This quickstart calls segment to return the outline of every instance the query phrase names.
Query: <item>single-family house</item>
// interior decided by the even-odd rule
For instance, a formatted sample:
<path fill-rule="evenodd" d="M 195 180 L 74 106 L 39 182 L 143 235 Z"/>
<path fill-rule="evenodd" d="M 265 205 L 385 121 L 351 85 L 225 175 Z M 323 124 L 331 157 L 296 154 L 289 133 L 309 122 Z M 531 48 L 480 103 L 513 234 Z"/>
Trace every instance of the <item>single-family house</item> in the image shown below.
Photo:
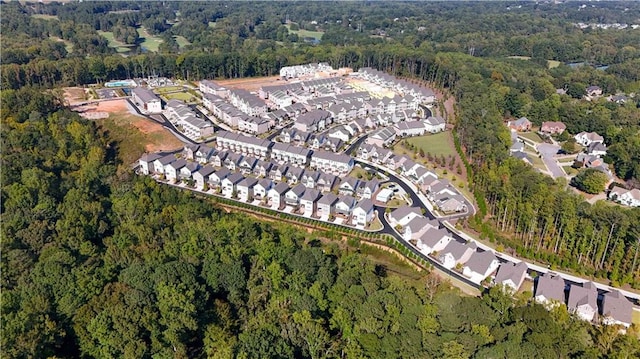
<path fill-rule="evenodd" d="M 316 188 L 322 192 L 327 192 L 331 191 L 338 181 L 338 177 L 332 174 L 328 173 L 320 173 L 320 175 L 317 181 Z"/>
<path fill-rule="evenodd" d="M 435 133 L 444 131 L 446 127 L 446 123 L 444 119 L 444 118 L 437 116 L 430 116 L 424 120 L 424 124 L 426 128 L 426 131 L 431 133 Z"/>
<path fill-rule="evenodd" d="M 210 175 L 215 172 L 215 170 L 212 166 L 208 165 L 206 165 L 194 173 L 193 174 L 193 179 L 195 182 L 196 188 L 199 189 L 203 190 L 205 188 L 205 184 L 207 184 Z"/>
<path fill-rule="evenodd" d="M 631 325 L 632 321 L 633 304 L 618 290 L 615 289 L 610 292 L 603 294 L 601 306 L 602 323 L 609 325 L 621 325 L 628 328 Z"/>
<path fill-rule="evenodd" d="M 242 174 L 238 173 L 233 173 L 226 178 L 222 180 L 221 185 L 222 190 L 221 191 L 222 195 L 229 198 L 234 197 L 237 193 L 237 185 L 245 178 Z"/>
<path fill-rule="evenodd" d="M 177 160 L 177 158 L 172 154 L 156 159 L 153 162 L 154 173 L 159 174 L 165 175 L 165 166 Z"/>
<path fill-rule="evenodd" d="M 565 303 L 566 298 L 565 293 L 565 282 L 560 276 L 549 273 L 545 273 L 537 278 L 535 289 L 535 295 L 534 297 L 535 301 L 549 308 Z"/>
<path fill-rule="evenodd" d="M 614 187 L 609 193 L 608 198 L 611 200 L 627 206 L 634 207 L 640 207 L 640 189 L 634 189 L 628 190 L 621 187 Z"/>
<path fill-rule="evenodd" d="M 427 170 L 423 165 L 419 165 L 415 167 L 414 166 L 412 178 L 416 183 L 421 185 L 425 184 L 429 184 L 438 179 L 438 176 L 434 172 Z"/>
<path fill-rule="evenodd" d="M 581 319 L 587 321 L 592 321 L 597 313 L 598 309 L 597 304 L 597 300 L 598 294 L 596 286 L 593 282 L 586 282 L 581 285 L 575 284 L 571 284 L 569 291 L 569 295 L 567 304 L 569 311 L 574 313 Z"/>
<path fill-rule="evenodd" d="M 437 223 L 431 221 L 423 216 L 417 216 L 410 220 L 403 228 L 403 239 L 407 241 L 416 240 L 422 236 L 427 230 L 433 227 L 438 227 Z"/>
<path fill-rule="evenodd" d="M 464 243 L 459 242 L 454 240 L 449 242 L 449 243 L 443 250 L 439 252 L 438 256 L 438 260 L 442 263 L 443 267 L 450 269 L 462 264 L 466 263 L 470 258 L 472 254 L 476 252 L 477 247 L 474 242 Z"/>
<path fill-rule="evenodd" d="M 267 193 L 268 198 L 272 208 L 279 209 L 284 206 L 285 201 L 284 197 L 286 192 L 291 188 L 285 183 L 279 183 L 272 187 Z"/>
<path fill-rule="evenodd" d="M 494 283 L 497 285 L 502 285 L 506 289 L 513 293 L 517 292 L 524 281 L 526 274 L 528 268 L 525 262 L 522 261 L 516 264 L 511 262 L 506 262 L 501 264 L 498 270 L 494 279 Z"/>
<path fill-rule="evenodd" d="M 438 228 L 434 226 L 428 229 L 418 238 L 416 246 L 423 253 L 428 255 L 434 252 L 438 252 L 444 249 L 448 245 L 452 238 L 447 230 Z"/>
<path fill-rule="evenodd" d="M 574 139 L 575 137 L 577 143 L 583 146 L 588 146 L 594 142 L 598 142 L 602 143 L 604 142 L 604 138 L 598 134 L 594 132 L 581 132 L 574 136 Z"/>
<path fill-rule="evenodd" d="M 359 226 L 363 227 L 370 223 L 373 217 L 374 211 L 374 207 L 373 202 L 369 199 L 364 199 L 357 203 L 357 205 L 353 208 L 352 215 L 352 221 L 353 225 Z"/>
<path fill-rule="evenodd" d="M 545 121 L 544 123 L 543 121 L 541 128 L 540 127 L 540 132 L 551 135 L 556 134 L 561 134 L 566 130 L 566 126 L 563 122 L 557 121 Z"/>
<path fill-rule="evenodd" d="M 285 173 L 285 177 L 289 185 L 294 185 L 298 183 L 303 176 L 305 172 L 303 168 L 298 167 L 290 166 L 286 174 Z"/>
<path fill-rule="evenodd" d="M 607 149 L 605 144 L 601 142 L 592 142 L 592 143 L 588 145 L 585 151 L 588 155 L 600 157 L 601 156 L 605 156 L 607 152 Z"/>
<path fill-rule="evenodd" d="M 298 184 L 292 188 L 288 191 L 286 192 L 285 197 L 285 203 L 290 206 L 297 207 L 300 203 L 300 199 L 303 195 L 306 189 L 307 189 L 304 185 L 300 184 Z"/>
<path fill-rule="evenodd" d="M 342 180 L 339 186 L 339 194 L 342 195 L 354 195 L 360 183 L 360 180 L 356 178 L 349 176 L 347 177 L 342 179 Z"/>
<path fill-rule="evenodd" d="M 268 176 L 273 166 L 271 162 L 259 160 L 253 170 L 253 173 L 255 176 L 264 178 Z"/>
<path fill-rule="evenodd" d="M 171 181 L 175 181 L 178 180 L 180 170 L 187 165 L 187 161 L 184 159 L 179 159 L 177 160 L 172 162 L 166 165 L 164 169 L 165 175 L 167 180 Z"/>
<path fill-rule="evenodd" d="M 404 205 L 394 210 L 388 215 L 389 223 L 394 227 L 399 225 L 404 227 L 413 219 L 418 216 L 422 216 L 422 212 L 420 208 L 416 207 L 412 207 L 407 205 Z"/>
<path fill-rule="evenodd" d="M 517 120 L 508 122 L 508 127 L 517 131 L 520 132 L 530 131 L 532 126 L 532 124 L 526 117 L 522 117 Z"/>
<path fill-rule="evenodd" d="M 237 196 L 240 201 L 248 202 L 252 201 L 253 197 L 254 189 L 258 182 L 257 178 L 247 177 L 240 181 L 236 186 L 237 190 Z"/>
<path fill-rule="evenodd" d="M 361 181 L 356 192 L 361 198 L 372 199 L 373 195 L 378 189 L 380 186 L 380 182 L 376 179 L 374 178 L 370 180 L 365 182 Z"/>
<path fill-rule="evenodd" d="M 320 199 L 321 195 L 319 191 L 315 189 L 311 188 L 307 188 L 304 193 L 300 199 L 300 204 L 303 209 L 303 215 L 307 217 L 313 216 L 316 212 L 318 200 Z"/>
<path fill-rule="evenodd" d="M 602 88 L 598 86 L 593 85 L 586 88 L 586 94 L 591 97 L 601 96 L 603 92 Z"/>
<path fill-rule="evenodd" d="M 335 212 L 337 215 L 341 215 L 348 218 L 351 215 L 356 203 L 355 197 L 349 196 L 340 196 L 335 204 Z"/>
<path fill-rule="evenodd" d="M 162 156 L 156 153 L 152 153 L 150 154 L 144 154 L 139 160 L 139 164 L 140 170 L 144 175 L 148 175 L 155 172 L 154 163 L 154 161 L 158 160 Z"/>
<path fill-rule="evenodd" d="M 321 174 L 320 173 L 315 171 L 309 170 L 310 171 L 305 171 L 300 179 L 300 182 L 308 188 L 316 188 L 316 186 Z"/>
<path fill-rule="evenodd" d="M 204 145 L 200 145 L 197 150 L 194 154 L 194 157 L 195 161 L 200 162 L 198 163 L 204 164 L 208 163 L 215 150 L 212 148 L 208 146 Z"/>
<path fill-rule="evenodd" d="M 216 167 L 223 167 L 224 163 L 224 162 L 229 154 L 229 152 L 225 151 L 217 151 L 219 152 L 212 154 L 214 155 L 210 158 L 210 162 Z"/>
<path fill-rule="evenodd" d="M 209 185 L 213 188 L 217 188 L 222 186 L 222 181 L 230 175 L 231 175 L 231 171 L 230 171 L 226 168 L 222 168 L 214 172 L 209 175 L 208 180 Z"/>
<path fill-rule="evenodd" d="M 285 165 L 273 165 L 269 173 L 269 178 L 270 178 L 275 181 L 281 181 L 285 180 L 286 182 L 285 176 L 288 170 L 289 170 L 289 166 Z"/>
<path fill-rule="evenodd" d="M 442 192 L 431 196 L 432 201 L 439 210 L 444 213 L 453 213 L 466 211 L 467 207 L 464 200 L 462 196 L 458 194 L 452 195 L 446 192 Z"/>
<path fill-rule="evenodd" d="M 338 197 L 332 193 L 328 193 L 323 195 L 318 201 L 317 204 L 317 216 L 322 219 L 327 220 L 331 215 L 335 214 L 335 205 L 338 201 Z"/>
<path fill-rule="evenodd" d="M 259 180 L 257 184 L 254 186 L 253 193 L 254 198 L 259 199 L 265 199 L 267 196 L 268 191 L 273 187 L 273 183 L 271 179 L 266 178 L 262 178 L 264 179 Z"/>
<path fill-rule="evenodd" d="M 245 156 L 233 152 L 228 154 L 226 158 L 223 162 L 224 167 L 228 168 L 231 171 L 235 171 L 239 169 L 240 164 Z"/>
<path fill-rule="evenodd" d="M 463 275 L 467 277 L 472 281 L 479 284 L 481 282 L 498 268 L 499 262 L 497 258 L 492 251 L 485 251 L 481 252 L 474 252 L 466 263 L 463 269 Z"/>
<path fill-rule="evenodd" d="M 178 174 L 178 178 L 184 180 L 191 179 L 193 174 L 197 171 L 200 167 L 199 163 L 193 162 L 188 162 L 187 165 L 181 168 Z"/>
<path fill-rule="evenodd" d="M 248 156 L 246 156 L 241 159 L 239 163 L 238 168 L 240 172 L 246 175 L 252 173 L 254 169 L 258 162 L 256 158 Z"/>

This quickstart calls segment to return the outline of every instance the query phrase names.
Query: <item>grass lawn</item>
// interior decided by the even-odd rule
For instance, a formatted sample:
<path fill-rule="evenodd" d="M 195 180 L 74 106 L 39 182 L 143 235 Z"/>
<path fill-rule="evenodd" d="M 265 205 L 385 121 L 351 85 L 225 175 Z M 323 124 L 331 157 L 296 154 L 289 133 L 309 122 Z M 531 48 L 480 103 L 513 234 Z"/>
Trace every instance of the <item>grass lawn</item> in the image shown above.
<path fill-rule="evenodd" d="M 60 42 L 63 42 L 65 45 L 65 50 L 66 48 L 67 53 L 72 53 L 74 49 L 74 44 L 69 41 L 56 37 L 51 36 L 50 38 L 53 40 Z"/>
<path fill-rule="evenodd" d="M 366 229 L 376 231 L 374 230 L 379 230 L 383 228 L 383 226 L 380 220 L 377 216 L 374 216 L 373 221 L 372 221 L 367 225 Z"/>
<path fill-rule="evenodd" d="M 640 310 L 638 310 L 634 308 L 632 312 L 632 323 L 637 325 L 640 326 Z"/>
<path fill-rule="evenodd" d="M 181 86 L 168 86 L 164 87 L 160 87 L 155 89 L 158 93 L 163 94 L 170 92 L 172 92 L 181 91 L 185 89 Z"/>
<path fill-rule="evenodd" d="M 405 200 L 397 196 L 394 196 L 386 205 L 387 207 L 396 208 L 404 205 L 408 205 L 409 203 Z"/>
<path fill-rule="evenodd" d="M 128 45 L 122 42 L 115 39 L 113 33 L 114 32 L 106 32 L 98 30 L 97 32 L 106 39 L 107 39 L 109 48 L 110 47 L 115 48 L 118 53 L 122 53 L 129 52 L 131 48 L 134 45 Z"/>
<path fill-rule="evenodd" d="M 359 166 L 354 166 L 352 171 L 350 172 L 349 176 L 356 178 L 367 180 L 368 176 L 367 177 L 368 172 L 361 167 Z"/>
<path fill-rule="evenodd" d="M 565 171 L 567 175 L 572 176 L 574 176 L 578 174 L 578 169 L 576 169 L 570 166 L 563 166 L 563 170 Z"/>
<path fill-rule="evenodd" d="M 177 93 L 164 94 L 163 96 L 168 99 L 166 100 L 175 99 L 180 100 L 186 102 L 195 102 L 197 99 L 197 97 L 187 92 L 175 92 Z"/>
<path fill-rule="evenodd" d="M 214 28 L 216 26 L 216 22 L 208 22 L 208 27 L 210 28 Z"/>
<path fill-rule="evenodd" d="M 531 152 L 527 152 L 528 155 L 534 167 L 543 171 L 547 172 L 548 170 L 542 159 L 536 154 Z"/>
<path fill-rule="evenodd" d="M 544 142 L 540 136 L 537 133 L 533 132 L 526 132 L 522 133 L 518 133 L 518 136 L 528 139 L 537 143 L 542 143 Z"/>
<path fill-rule="evenodd" d="M 144 27 L 136 28 L 141 41 L 140 46 L 148 51 L 157 52 L 160 44 L 163 40 L 150 34 L 147 31 Z"/>
<path fill-rule="evenodd" d="M 192 44 L 184 37 L 182 36 L 174 36 L 175 40 L 181 50 L 182 49 L 188 45 Z"/>
<path fill-rule="evenodd" d="M 424 153 L 430 153 L 435 156 L 439 156 L 443 155 L 447 157 L 451 155 L 456 157 L 456 151 L 450 141 L 450 132 L 443 132 L 439 133 L 422 136 L 406 138 L 407 142 L 417 147 L 418 151 L 423 148 Z"/>
<path fill-rule="evenodd" d="M 547 60 L 547 64 L 548 68 L 555 68 L 559 66 L 560 66 L 561 62 L 556 60 Z"/>
<path fill-rule="evenodd" d="M 286 26 L 290 33 L 294 33 L 298 35 L 300 38 L 311 37 L 316 39 L 317 40 L 321 40 L 322 36 L 323 36 L 324 32 L 320 31 L 310 31 L 302 29 L 298 30 L 295 31 L 290 29 L 290 25 L 286 25 Z"/>
<path fill-rule="evenodd" d="M 58 18 L 56 15 L 38 14 L 34 14 L 30 16 L 37 19 L 50 20 L 58 20 Z"/>

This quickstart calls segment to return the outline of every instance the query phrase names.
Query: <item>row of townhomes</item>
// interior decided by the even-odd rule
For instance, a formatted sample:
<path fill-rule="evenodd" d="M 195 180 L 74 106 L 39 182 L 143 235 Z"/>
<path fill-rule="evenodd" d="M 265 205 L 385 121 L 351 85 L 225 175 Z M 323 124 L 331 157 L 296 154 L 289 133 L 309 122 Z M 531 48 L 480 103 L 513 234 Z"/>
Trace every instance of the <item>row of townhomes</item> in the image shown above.
<path fill-rule="evenodd" d="M 455 187 L 446 179 L 440 179 L 434 172 L 430 171 L 422 165 L 415 162 L 409 157 L 405 155 L 400 156 L 393 154 L 391 150 L 381 147 L 376 144 L 365 143 L 357 149 L 357 158 L 366 161 L 385 167 L 392 172 L 396 172 L 415 183 L 440 212 L 447 214 L 466 211 L 467 207 L 465 199 Z"/>
<path fill-rule="evenodd" d="M 493 252 L 479 250 L 474 243 L 464 243 L 456 241 L 445 228 L 439 228 L 438 223 L 425 218 L 418 207 L 403 206 L 391 212 L 388 217 L 389 223 L 400 230 L 405 241 L 409 242 L 424 254 L 429 256 L 441 263 L 446 269 L 456 269 L 473 282 L 480 283 L 489 277 L 494 285 L 501 285 L 512 294 L 518 291 L 526 278 L 533 279 L 527 275 L 528 269 L 526 263 L 500 262 Z M 617 290 L 600 293 L 593 282 L 587 282 L 580 284 L 573 283 L 569 285 L 559 276 L 548 273 L 536 278 L 534 299 L 548 308 L 559 305 L 566 305 L 569 311 L 576 314 L 581 320 L 594 321 L 600 319 L 602 323 L 627 327 L 631 326 L 633 305 L 626 297 Z"/>
<path fill-rule="evenodd" d="M 569 285 L 559 276 L 551 273 L 547 273 L 538 277 L 535 283 L 535 290 L 534 299 L 539 303 L 545 305 L 548 309 L 561 305 L 566 305 L 569 311 L 576 314 L 581 319 L 587 321 L 600 322 L 610 325 L 620 325 L 624 327 L 630 327 L 632 320 L 633 305 L 624 295 L 617 290 L 606 292 L 599 292 L 593 282 L 587 282 L 580 284 L 572 283 Z"/>
<path fill-rule="evenodd" d="M 144 155 L 139 161 L 141 173 L 174 183 L 182 182 L 187 183 L 197 189 L 258 206 L 264 206 L 280 211 L 337 223 L 364 228 L 374 219 L 374 205 L 373 198 L 381 186 L 377 179 L 365 181 L 351 177 L 341 178 L 324 169 L 334 166 L 330 164 L 313 164 L 313 161 L 332 161 L 336 158 L 326 157 L 285 160 L 281 157 L 266 160 L 264 149 L 269 145 L 254 138 L 255 142 L 246 142 L 232 137 L 241 135 L 227 133 L 229 136 L 219 141 L 217 149 L 202 145 L 187 145 L 180 156 L 152 154 Z M 319 170 L 305 168 L 303 161 Z"/>
<path fill-rule="evenodd" d="M 170 121 L 190 139 L 195 140 L 207 138 L 214 134 L 213 124 L 207 120 L 202 119 L 196 116 L 196 113 L 186 104 L 180 100 L 172 99 L 167 102 L 164 108 L 163 113 L 168 120 Z"/>

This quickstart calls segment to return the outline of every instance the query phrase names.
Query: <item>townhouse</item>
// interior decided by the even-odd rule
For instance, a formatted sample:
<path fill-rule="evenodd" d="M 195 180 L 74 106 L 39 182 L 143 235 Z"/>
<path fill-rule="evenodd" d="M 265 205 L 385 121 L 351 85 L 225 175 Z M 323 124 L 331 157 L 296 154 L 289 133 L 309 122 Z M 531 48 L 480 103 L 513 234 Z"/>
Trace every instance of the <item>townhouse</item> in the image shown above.
<path fill-rule="evenodd" d="M 310 161 L 312 155 L 312 151 L 308 149 L 301 147 L 293 146 L 288 144 L 280 143 L 274 143 L 271 149 L 271 159 L 277 161 L 281 163 L 288 163 L 297 166 L 305 167 Z"/>
<path fill-rule="evenodd" d="M 237 189 L 237 196 L 240 201 L 249 202 L 253 200 L 254 189 L 258 182 L 258 180 L 254 178 L 250 177 L 246 177 L 239 182 L 236 187 Z"/>
<path fill-rule="evenodd" d="M 296 117 L 294 123 L 293 128 L 301 131 L 310 132 L 314 132 L 324 130 L 331 122 L 331 113 L 327 111 L 321 110 L 312 110 Z"/>
<path fill-rule="evenodd" d="M 432 133 L 436 133 L 444 131 L 446 127 L 446 123 L 444 119 L 444 118 L 437 116 L 430 116 L 424 120 L 424 123 L 426 131 Z"/>
<path fill-rule="evenodd" d="M 216 144 L 219 150 L 230 150 L 234 152 L 254 156 L 261 159 L 266 158 L 270 150 L 271 146 L 273 146 L 273 142 L 249 136 L 246 136 L 235 133 L 224 131 L 219 131 L 216 138 Z"/>
<path fill-rule="evenodd" d="M 228 96 L 228 90 L 214 81 L 208 80 L 201 80 L 199 83 L 199 90 L 204 94 L 211 94 L 223 98 Z"/>
<path fill-rule="evenodd" d="M 155 161 L 162 157 L 157 153 L 153 153 L 149 154 L 145 153 L 139 160 L 138 162 L 139 164 L 140 170 L 144 175 L 148 175 L 156 172 L 154 166 L 154 161 Z"/>
<path fill-rule="evenodd" d="M 343 154 L 338 154 L 320 150 L 318 150 L 312 154 L 310 164 L 310 166 L 318 170 L 336 173 L 345 174 L 351 171 L 354 165 L 354 160 L 350 156 Z"/>
<path fill-rule="evenodd" d="M 255 116 L 259 117 L 265 115 L 267 112 L 267 106 L 265 102 L 257 96 L 252 94 L 246 90 L 240 89 L 234 89 L 229 91 L 229 102 L 243 112 L 251 116 Z"/>
<path fill-rule="evenodd" d="M 270 204 L 271 204 L 271 208 L 279 210 L 279 209 L 284 208 L 285 201 L 284 197 L 286 192 L 291 188 L 285 183 L 279 183 L 274 186 L 267 192 L 267 196 Z"/>

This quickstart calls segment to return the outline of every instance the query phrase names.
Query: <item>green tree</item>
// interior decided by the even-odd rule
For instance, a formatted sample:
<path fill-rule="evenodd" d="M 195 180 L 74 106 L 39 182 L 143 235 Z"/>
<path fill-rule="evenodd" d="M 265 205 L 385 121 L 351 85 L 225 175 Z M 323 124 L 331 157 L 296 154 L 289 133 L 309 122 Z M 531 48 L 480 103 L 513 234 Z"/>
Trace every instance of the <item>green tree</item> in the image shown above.
<path fill-rule="evenodd" d="M 594 169 L 587 169 L 582 171 L 572 179 L 572 184 L 580 190 L 590 194 L 595 194 L 603 192 L 608 181 L 607 175 L 598 170 Z"/>

